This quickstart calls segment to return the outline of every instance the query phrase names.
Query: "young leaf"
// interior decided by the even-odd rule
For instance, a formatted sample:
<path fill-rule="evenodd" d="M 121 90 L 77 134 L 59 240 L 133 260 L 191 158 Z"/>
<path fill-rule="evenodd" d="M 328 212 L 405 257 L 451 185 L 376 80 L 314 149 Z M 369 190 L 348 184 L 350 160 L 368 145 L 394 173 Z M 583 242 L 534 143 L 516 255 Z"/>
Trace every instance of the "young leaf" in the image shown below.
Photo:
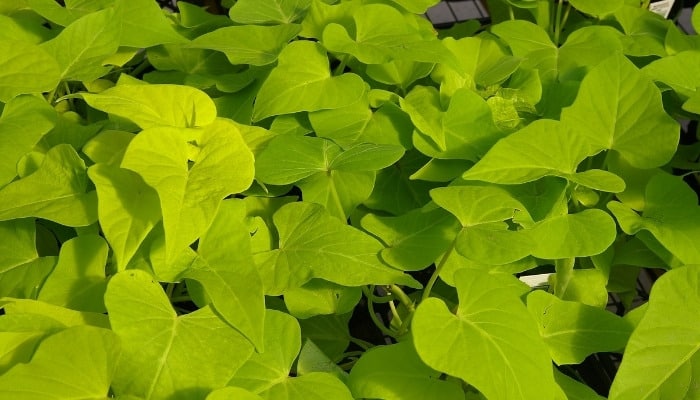
<path fill-rule="evenodd" d="M 700 51 L 686 51 L 667 57 L 661 58 L 650 63 L 641 70 L 654 80 L 665 84 L 669 86 L 684 99 L 692 97 L 698 92 L 697 88 L 700 87 L 700 77 L 698 76 L 700 72 Z"/>
<path fill-rule="evenodd" d="M 320 44 L 307 41 L 295 41 L 287 46 L 279 55 L 278 64 L 269 75 L 258 92 L 253 112 L 253 120 L 258 121 L 271 116 L 306 111 L 314 111 L 344 107 L 357 101 L 366 93 L 366 87 L 364 82 L 359 76 L 349 73 L 334 77 L 331 76 L 326 52 Z M 298 60 L 305 60 L 301 64 Z"/>
<path fill-rule="evenodd" d="M 263 288 L 261 280 L 252 258 L 251 242 L 249 230 L 245 220 L 246 216 L 245 203 L 241 200 L 227 200 L 222 202 L 217 214 L 208 230 L 200 239 L 197 251 L 206 262 L 205 267 L 192 269 L 186 272 L 185 277 L 196 280 L 203 286 L 215 310 L 232 326 L 241 332 L 259 351 L 263 351 L 263 328 L 265 312 Z"/>
<path fill-rule="evenodd" d="M 571 131 L 568 126 L 554 120 L 540 119 L 496 143 L 478 163 L 462 175 L 465 180 L 479 180 L 488 182 L 508 184 L 526 183 L 547 176 L 558 176 L 586 186 L 593 185 L 595 189 L 613 192 L 620 192 L 624 190 L 624 181 L 611 173 L 600 170 L 595 172 L 597 180 L 587 179 L 592 170 L 576 173 L 578 164 L 593 153 L 585 139 Z"/>
<path fill-rule="evenodd" d="M 187 40 L 175 31 L 173 26 L 166 16 L 161 8 L 155 3 L 149 0 L 115 0 L 115 14 L 121 17 L 122 27 L 118 42 L 120 46 L 139 48 L 145 48 L 162 44 L 175 43 L 185 43 Z"/>
<path fill-rule="evenodd" d="M 105 271 L 109 249 L 106 242 L 99 235 L 84 235 L 69 240 L 62 245 L 57 264 L 42 286 L 37 299 L 75 310 L 99 313 L 105 312 L 103 298 L 107 283 Z"/>
<path fill-rule="evenodd" d="M 664 247 L 685 264 L 695 264 L 700 263 L 700 250 L 696 244 L 700 235 L 700 209 L 697 205 L 697 194 L 680 179 L 665 173 L 660 173 L 651 178 L 646 188 L 645 195 L 645 206 L 641 216 L 631 209 L 619 202 L 608 202 L 608 207 L 618 221 L 619 225 L 625 233 L 633 235 L 643 230 L 649 231 Z"/>
<path fill-rule="evenodd" d="M 191 42 L 188 47 L 214 50 L 223 52 L 231 64 L 246 64 L 260 66 L 273 63 L 287 43 L 298 34 L 301 28 L 295 24 L 285 24 L 287 25 L 263 26 L 248 25 L 224 27 L 198 37 Z"/>
<path fill-rule="evenodd" d="M 31 94 L 50 91 L 57 86 L 61 79 L 61 70 L 56 60 L 46 51 L 42 47 L 20 41 L 2 39 L 0 43 L 0 101 L 7 103 L 11 98 L 24 93 Z"/>
<path fill-rule="evenodd" d="M 114 253 L 118 270 L 124 270 L 129 262 L 150 231 L 161 218 L 160 205 L 157 192 L 146 184 L 138 174 L 129 170 L 101 163 L 91 166 L 88 170 L 88 174 L 96 188 L 98 200 L 98 214 L 101 228 Z"/>
<path fill-rule="evenodd" d="M 537 223 L 528 233 L 532 240 L 534 245 L 530 253 L 536 257 L 547 259 L 557 259 L 596 255 L 602 253 L 614 242 L 617 233 L 615 222 L 609 214 L 601 210 L 595 209 L 588 209 L 575 214 L 568 214 L 545 219 Z"/>
<path fill-rule="evenodd" d="M 30 362 L 25 364 L 18 364 L 0 377 L 0 397 L 18 399 L 94 399 L 107 397 L 117 361 L 120 355 L 119 341 L 114 333 L 106 329 L 84 326 L 79 326 L 64 330 L 48 337 L 39 344 Z"/>
<path fill-rule="evenodd" d="M 265 314 L 264 347 L 265 351 L 261 353 L 254 353 L 235 373 L 228 383 L 228 386 L 235 386 L 243 388 L 255 393 L 260 393 L 281 382 L 287 380 L 291 367 L 301 348 L 301 334 L 298 322 L 290 315 L 274 310 L 267 310 Z"/>
<path fill-rule="evenodd" d="M 662 166 L 670 161 L 677 147 L 679 138 L 679 124 L 664 111 L 660 93 L 654 84 L 629 61 L 621 55 L 614 55 L 591 70 L 584 79 L 574 104 L 562 111 L 561 122 L 580 133 L 592 147 L 592 154 L 604 150 L 614 150 L 634 167 L 645 169 Z M 646 146 L 638 146 L 640 142 L 646 143 Z"/>
<path fill-rule="evenodd" d="M 699 353 L 700 349 L 700 329 L 697 323 L 697 316 L 700 311 L 700 267 L 695 265 L 676 269 L 668 272 L 656 281 L 651 292 L 648 309 L 632 334 L 625 350 L 623 361 L 610 389 L 610 399 L 617 400 L 659 398 L 697 398 L 699 393 L 696 369 L 700 361 Z"/>
<path fill-rule="evenodd" d="M 261 25 L 270 24 L 287 24 L 297 22 L 304 15 L 306 10 L 311 4 L 313 0 L 238 0 L 229 11 L 229 17 L 235 22 L 248 25 L 257 24 Z"/>
<path fill-rule="evenodd" d="M 219 389 L 213 391 L 207 396 L 205 400 L 263 400 L 261 397 L 249 391 L 242 388 L 229 386 Z"/>
<path fill-rule="evenodd" d="M 409 61 L 455 63 L 454 57 L 442 44 L 436 37 L 428 39 L 420 30 L 416 22 L 411 20 L 394 7 L 382 4 L 368 4 L 362 6 L 353 13 L 355 29 L 351 36 L 346 27 L 336 23 L 328 24 L 323 31 L 322 44 L 331 52 L 349 54 L 365 64 L 382 64 L 396 60 Z"/>
<path fill-rule="evenodd" d="M 519 292 L 488 273 L 475 270 L 463 269 L 454 273 L 460 303 L 455 314 L 451 313 L 443 301 L 436 298 L 429 298 L 420 303 L 413 317 L 412 326 L 413 341 L 417 352 L 423 362 L 434 369 L 460 378 L 477 389 L 489 399 L 533 399 L 553 398 L 556 386 L 552 373 L 551 363 L 546 346 L 540 336 L 535 322 L 519 299 Z"/>
<path fill-rule="evenodd" d="M 418 284 L 410 277 L 381 263 L 378 256 L 383 246 L 370 236 L 329 215 L 321 206 L 312 203 L 298 202 L 284 205 L 273 217 L 280 236 L 279 249 L 256 255 L 267 293 L 281 293 L 289 288 L 298 287 L 315 277 L 346 286 L 358 286 L 366 284 L 387 284 L 398 283 L 414 287 Z"/>
<path fill-rule="evenodd" d="M 449 246 L 457 232 L 458 225 L 453 217 L 448 213 L 442 210 L 423 211 L 420 208 L 399 216 L 393 217 L 384 217 L 373 214 L 367 214 L 361 221 L 361 227 L 380 239 L 388 246 L 380 252 L 382 259 L 390 265 L 396 268 L 407 271 L 424 269 L 434 262 Z"/>
<path fill-rule="evenodd" d="M 0 222 L 0 263 L 0 297 L 35 298 L 38 290 L 49 273 L 53 270 L 57 257 L 40 257 L 37 251 L 36 230 L 35 221 L 31 217 Z"/>
<path fill-rule="evenodd" d="M 50 41 L 44 43 L 40 46 L 54 57 L 60 67 L 60 80 L 92 81 L 106 74 L 110 68 L 102 66 L 102 61 L 116 52 L 119 46 L 119 39 L 121 32 L 121 20 L 111 8 L 88 14 L 67 26 L 60 34 Z"/>
<path fill-rule="evenodd" d="M 23 155 L 30 152 L 43 136 L 54 127 L 56 120 L 56 113 L 45 101 L 33 96 L 19 96 L 7 101 L 0 117 L 0 135 L 3 139 L 0 143 L 0 154 L 4 154 L 0 161 L 0 187 L 12 181 L 17 175 L 17 164 Z"/>
<path fill-rule="evenodd" d="M 253 157 L 240 135 L 235 125 L 221 118 L 201 130 L 201 138 L 197 140 L 196 149 L 199 153 L 194 158 L 187 155 L 190 149 L 188 143 L 180 136 L 181 131 L 176 128 L 165 127 L 145 129 L 131 141 L 121 166 L 139 174 L 149 186 L 153 187 L 158 193 L 162 212 L 166 238 L 166 258 L 169 262 L 205 231 L 215 216 L 220 203 L 228 195 L 242 192 L 250 186 L 253 178 Z M 195 164 L 190 167 L 187 162 L 192 158 Z"/>
<path fill-rule="evenodd" d="M 84 226 L 89 225 L 97 221 L 97 200 L 94 191 L 86 193 L 88 181 L 84 162 L 70 145 L 65 144 L 56 146 L 49 151 L 37 171 L 22 179 L 17 180 L 0 189 L 0 220 L 28 217 L 35 217 L 47 219 L 68 226 Z"/>
<path fill-rule="evenodd" d="M 538 71 L 543 83 L 549 83 L 556 79 L 558 72 L 558 48 L 551 40 L 548 34 L 545 30 L 531 22 L 523 20 L 510 20 L 493 26 L 491 32 L 501 38 L 510 48 L 513 56 L 525 59 L 523 60 L 522 67 L 539 70 Z"/>
<path fill-rule="evenodd" d="M 606 310 L 571 301 L 561 300 L 553 295 L 540 290 L 535 290 L 528 295 L 527 306 L 530 311 L 537 321 L 540 332 L 548 347 L 553 360 L 559 365 L 568 364 L 578 364 L 591 354 L 599 352 L 612 352 L 621 351 L 625 346 L 633 329 L 632 325 L 620 317 Z"/>
<path fill-rule="evenodd" d="M 290 314 L 299 319 L 304 319 L 319 315 L 338 314 L 345 314 L 351 312 L 357 304 L 362 296 L 362 290 L 358 287 L 347 287 L 335 284 L 318 279 L 313 279 L 301 287 L 291 289 L 285 292 L 284 297 L 284 301 Z"/>
<path fill-rule="evenodd" d="M 440 380 L 440 374 L 423 363 L 410 342 L 401 342 L 394 345 L 374 347 L 362 355 L 351 371 L 348 384 L 355 398 L 379 398 L 387 400 L 417 400 L 429 398 L 437 398 L 447 400 L 464 400 L 464 393 L 456 382 Z M 391 364 L 391 368 L 386 367 Z"/>
<path fill-rule="evenodd" d="M 110 114 L 129 119 L 144 129 L 159 126 L 168 126 L 184 128 L 191 128 L 204 126 L 213 122 L 217 115 L 215 103 L 203 92 L 191 87 L 164 84 L 160 85 L 134 84 L 125 83 L 117 85 L 98 94 L 83 93 L 79 95 L 92 107 Z"/>
<path fill-rule="evenodd" d="M 471 184 L 462 186 L 451 186 L 434 189 L 430 191 L 430 195 L 434 202 L 457 217 L 464 228 L 491 222 L 500 222 L 513 218 L 516 210 L 524 211 L 525 207 L 506 190 L 496 185 Z"/>
<path fill-rule="evenodd" d="M 116 274 L 108 284 L 105 300 L 112 328 L 122 342 L 122 352 L 112 386 L 116 395 L 135 395 L 148 399 L 152 398 L 187 399 L 204 396 L 211 390 L 224 386 L 230 377 L 249 357 L 253 350 L 248 341 L 235 330 L 221 320 L 208 306 L 189 314 L 178 317 L 161 287 L 149 274 L 140 270 L 128 270 Z"/>

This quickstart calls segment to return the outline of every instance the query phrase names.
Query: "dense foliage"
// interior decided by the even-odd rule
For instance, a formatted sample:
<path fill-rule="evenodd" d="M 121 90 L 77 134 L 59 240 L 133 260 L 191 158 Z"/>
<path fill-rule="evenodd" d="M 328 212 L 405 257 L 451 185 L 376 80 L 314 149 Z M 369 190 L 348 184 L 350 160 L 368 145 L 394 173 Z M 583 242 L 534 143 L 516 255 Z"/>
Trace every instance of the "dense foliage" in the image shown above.
<path fill-rule="evenodd" d="M 422 15 L 437 0 L 224 0 L 229 15 L 215 15 L 182 1 L 177 13 L 164 12 L 151 0 L 48 0 L 3 0 L 0 4 L 0 278 L 0 399 L 43 399 L 203 400 L 424 399 L 596 399 L 601 397 L 577 377 L 574 366 L 598 351 L 624 353 L 610 399 L 700 399 L 700 207 L 691 183 L 697 183 L 700 144 L 682 131 L 679 121 L 697 121 L 700 110 L 700 40 L 629 0 L 505 0 L 489 2 L 495 23 L 484 28 L 471 21 L 437 33 Z M 629 307 L 640 268 L 668 270 L 653 286 L 649 303 L 621 317 L 605 310 L 609 291 L 621 296 Z M 518 276 L 551 273 L 547 286 L 532 290 Z M 700 30 L 700 13 L 696 10 L 693 25 Z"/>

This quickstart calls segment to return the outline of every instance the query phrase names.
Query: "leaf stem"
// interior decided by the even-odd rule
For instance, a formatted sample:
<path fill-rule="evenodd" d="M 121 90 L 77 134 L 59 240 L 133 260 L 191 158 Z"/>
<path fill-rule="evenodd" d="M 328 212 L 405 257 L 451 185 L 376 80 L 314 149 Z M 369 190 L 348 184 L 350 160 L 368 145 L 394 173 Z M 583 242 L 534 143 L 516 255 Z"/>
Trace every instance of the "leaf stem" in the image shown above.
<path fill-rule="evenodd" d="M 344 71 L 347 64 L 347 56 L 338 56 L 338 61 L 339 59 L 340 63 L 336 68 L 333 73 L 334 76 L 338 76 L 342 74 Z"/>
<path fill-rule="evenodd" d="M 393 295 L 383 296 L 378 296 L 373 293 L 373 288 L 371 291 L 368 287 L 364 286 L 362 288 L 363 293 L 366 297 L 372 301 L 377 304 L 382 304 L 387 303 L 395 299 Z"/>
<path fill-rule="evenodd" d="M 396 339 L 396 335 L 393 331 L 386 327 L 382 321 L 378 317 L 375 312 L 374 307 L 374 303 L 369 297 L 367 303 L 370 317 L 373 322 L 382 333 L 386 336 L 392 337 L 392 338 Z M 374 289 L 374 285 L 371 286 L 371 291 L 375 290 Z"/>
<path fill-rule="evenodd" d="M 559 39 L 562 27 L 561 15 L 563 6 L 563 0 L 558 0 L 556 8 L 556 13 L 554 23 L 555 23 L 554 38 L 554 42 L 555 46 L 559 47 Z"/>
<path fill-rule="evenodd" d="M 508 8 L 509 16 L 510 20 L 515 20 L 515 16 L 514 14 L 513 7 L 509 4 L 508 3 Z"/>
<path fill-rule="evenodd" d="M 446 263 L 447 259 L 451 256 L 455 248 L 456 244 L 456 236 L 448 249 L 447 249 L 429 280 L 425 288 L 421 297 L 421 302 L 430 297 L 432 289 L 436 282 L 441 271 Z"/>
<path fill-rule="evenodd" d="M 375 346 L 371 343 L 358 338 L 353 337 L 351 336 L 349 340 L 350 340 L 350 342 L 358 346 L 364 350 L 367 350 Z"/>
<path fill-rule="evenodd" d="M 415 311 L 415 306 L 414 302 L 398 285 L 392 284 L 389 288 L 389 292 L 399 300 L 408 310 L 411 313 Z"/>
<path fill-rule="evenodd" d="M 396 320 L 399 325 L 403 325 L 403 322 L 399 314 L 393 301 L 388 302 L 393 318 Z"/>

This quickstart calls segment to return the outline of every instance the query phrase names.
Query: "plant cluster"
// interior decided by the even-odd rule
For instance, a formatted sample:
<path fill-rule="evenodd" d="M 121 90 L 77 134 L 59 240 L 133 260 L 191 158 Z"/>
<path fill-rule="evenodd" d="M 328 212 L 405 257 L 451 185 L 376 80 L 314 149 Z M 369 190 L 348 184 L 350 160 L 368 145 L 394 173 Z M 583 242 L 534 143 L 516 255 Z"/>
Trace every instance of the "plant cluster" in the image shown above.
<path fill-rule="evenodd" d="M 700 209 L 695 191 L 700 145 L 681 131 L 679 121 L 697 121 L 700 110 L 700 40 L 629 0 L 504 0 L 488 2 L 495 21 L 485 28 L 472 21 L 436 32 L 422 14 L 438 0 L 224 0 L 229 15 L 216 15 L 182 1 L 177 13 L 164 12 L 152 0 L 4 0 L 0 4 L 0 315 L 0 399 L 244 400 L 593 399 L 602 398 L 577 377 L 575 367 L 594 352 L 621 352 L 624 358 L 610 390 L 610 400 L 700 399 Z M 631 303 L 640 269 L 650 267 L 668 270 L 654 285 L 649 303 L 621 316 L 605 311 L 609 291 Z M 531 289 L 518 276 L 551 273 L 546 288 Z M 700 14 L 696 8 L 693 25 L 700 30 Z"/>

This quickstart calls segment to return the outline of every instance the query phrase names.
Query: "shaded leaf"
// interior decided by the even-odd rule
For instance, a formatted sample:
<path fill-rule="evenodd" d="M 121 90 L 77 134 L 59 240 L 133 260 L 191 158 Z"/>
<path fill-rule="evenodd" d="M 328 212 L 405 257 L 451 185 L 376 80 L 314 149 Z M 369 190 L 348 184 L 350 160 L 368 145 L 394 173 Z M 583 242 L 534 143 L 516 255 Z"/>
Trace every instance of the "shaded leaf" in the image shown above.
<path fill-rule="evenodd" d="M 57 62 L 49 52 L 38 46 L 20 41 L 8 40 L 3 39 L 0 43 L 0 101 L 7 102 L 15 96 L 26 93 L 38 93 L 50 91 L 57 86 L 61 79 L 61 71 Z"/>
<path fill-rule="evenodd" d="M 296 22 L 304 15 L 306 10 L 312 2 L 311 0 L 240 0 L 235 3 L 229 11 L 229 17 L 234 21 L 241 24 L 268 24 L 273 23 L 284 24 Z"/>

